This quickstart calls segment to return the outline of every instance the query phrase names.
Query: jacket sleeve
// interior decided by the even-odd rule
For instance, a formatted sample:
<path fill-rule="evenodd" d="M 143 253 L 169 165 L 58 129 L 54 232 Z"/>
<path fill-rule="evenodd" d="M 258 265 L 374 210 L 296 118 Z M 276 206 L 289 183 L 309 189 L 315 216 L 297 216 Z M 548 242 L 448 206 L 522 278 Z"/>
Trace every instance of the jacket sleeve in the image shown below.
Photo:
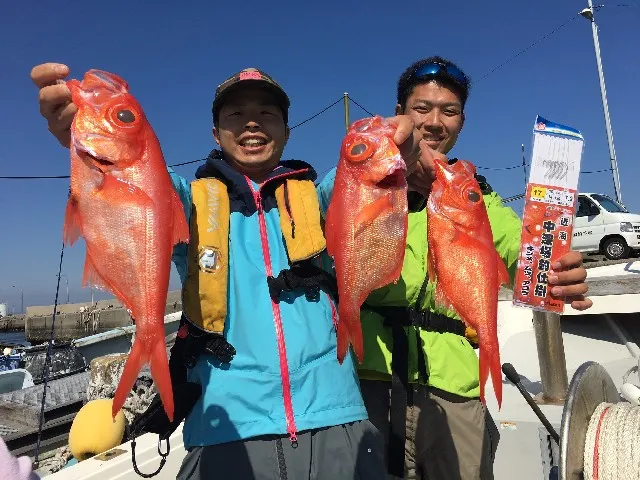
<path fill-rule="evenodd" d="M 520 241 L 522 224 L 520 219 L 514 210 L 504 205 L 501 197 L 491 189 L 490 193 L 484 194 L 484 199 L 494 239 L 494 243 L 496 250 L 505 263 L 510 276 L 511 286 L 513 286 L 520 248 Z"/>
<path fill-rule="evenodd" d="M 174 172 L 172 168 L 168 167 L 168 171 L 174 188 L 178 194 L 183 205 L 185 215 L 188 225 L 190 224 L 191 202 L 191 190 L 189 182 L 184 178 Z M 186 279 L 187 267 L 187 260 L 188 246 L 183 243 L 174 246 L 172 257 L 172 260 L 175 265 L 181 280 L 182 285 Z"/>
<path fill-rule="evenodd" d="M 318 194 L 319 201 L 321 214 L 324 219 L 332 196 L 333 191 L 336 172 L 336 166 L 329 171 L 321 182 L 316 186 L 316 190 Z"/>

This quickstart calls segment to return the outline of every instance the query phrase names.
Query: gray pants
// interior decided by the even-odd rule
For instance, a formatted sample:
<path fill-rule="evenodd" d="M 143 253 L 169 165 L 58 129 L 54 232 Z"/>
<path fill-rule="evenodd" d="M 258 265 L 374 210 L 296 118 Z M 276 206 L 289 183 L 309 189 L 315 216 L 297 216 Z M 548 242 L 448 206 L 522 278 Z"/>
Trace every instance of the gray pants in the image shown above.
<path fill-rule="evenodd" d="M 177 480 L 221 479 L 257 480 L 383 480 L 387 477 L 384 465 L 384 441 L 382 436 L 368 420 L 353 423 L 298 433 L 298 441 L 295 449 L 287 436 L 262 436 L 243 441 L 193 448 L 187 454 L 178 473 Z"/>
<path fill-rule="evenodd" d="M 413 404 L 407 407 L 405 450 L 405 480 L 493 480 L 493 464 L 500 436 L 497 428 L 489 412 L 479 400 L 460 397 L 459 401 L 450 401 L 438 396 L 425 387 L 413 384 L 412 389 Z M 390 382 L 361 380 L 361 389 L 370 420 L 385 437 L 385 445 L 388 441 L 389 423 Z"/>

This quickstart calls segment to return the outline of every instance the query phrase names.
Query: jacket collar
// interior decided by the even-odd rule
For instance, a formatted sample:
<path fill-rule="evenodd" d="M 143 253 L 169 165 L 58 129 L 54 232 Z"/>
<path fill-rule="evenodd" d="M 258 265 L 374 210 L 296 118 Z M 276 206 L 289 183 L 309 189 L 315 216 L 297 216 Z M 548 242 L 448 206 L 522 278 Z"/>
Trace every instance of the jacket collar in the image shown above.
<path fill-rule="evenodd" d="M 221 151 L 213 149 L 207 158 L 204 164 L 198 168 L 195 175 L 196 179 L 209 178 L 217 178 L 226 184 L 230 199 L 242 202 L 247 208 L 246 213 L 252 213 L 255 209 L 254 197 L 246 178 L 243 174 L 235 170 L 225 159 Z M 265 193 L 274 191 L 284 178 L 304 179 L 314 181 L 318 175 L 310 164 L 300 160 L 286 160 L 280 162 L 267 177 L 262 185 L 269 187 Z"/>

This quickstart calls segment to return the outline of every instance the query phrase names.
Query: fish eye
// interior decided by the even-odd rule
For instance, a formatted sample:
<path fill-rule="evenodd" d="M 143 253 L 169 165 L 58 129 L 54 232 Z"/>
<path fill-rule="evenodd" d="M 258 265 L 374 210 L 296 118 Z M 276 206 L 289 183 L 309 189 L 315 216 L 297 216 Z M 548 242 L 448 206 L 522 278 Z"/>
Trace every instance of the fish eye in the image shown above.
<path fill-rule="evenodd" d="M 365 152 L 367 148 L 366 144 L 361 143 L 354 145 L 351 149 L 350 154 L 353 156 L 358 156 Z"/>
<path fill-rule="evenodd" d="M 468 200 L 475 203 L 479 201 L 481 197 L 479 193 L 478 192 L 474 190 L 471 190 L 467 192 L 467 196 Z"/>
<path fill-rule="evenodd" d="M 135 128 L 140 126 L 140 121 L 145 117 L 141 111 L 136 105 L 122 99 L 117 98 L 106 107 L 105 114 L 106 118 L 117 128 L 123 128 L 128 129 Z"/>
<path fill-rule="evenodd" d="M 124 123 L 133 123 L 136 119 L 135 115 L 131 110 L 125 109 L 123 109 L 118 111 L 116 116 L 118 120 Z"/>
<path fill-rule="evenodd" d="M 350 142 L 346 146 L 346 151 L 347 157 L 350 161 L 355 162 L 361 162 L 369 158 L 372 154 L 374 150 L 373 146 L 370 141 L 364 138 L 360 137 L 356 137 Z"/>

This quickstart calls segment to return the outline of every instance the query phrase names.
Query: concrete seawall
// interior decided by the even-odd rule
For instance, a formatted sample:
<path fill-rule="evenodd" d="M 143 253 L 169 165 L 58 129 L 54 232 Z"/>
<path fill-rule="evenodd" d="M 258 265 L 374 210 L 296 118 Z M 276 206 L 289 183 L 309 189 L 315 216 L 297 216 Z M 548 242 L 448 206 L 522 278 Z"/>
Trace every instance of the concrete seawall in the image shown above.
<path fill-rule="evenodd" d="M 0 332 L 15 332 L 24 331 L 25 327 L 25 315 L 8 315 L 10 316 L 0 317 Z"/>
<path fill-rule="evenodd" d="M 54 333 L 54 339 L 59 342 L 68 341 L 111 330 L 115 328 L 124 327 L 132 324 L 130 315 L 123 307 L 121 303 L 114 299 L 98 301 L 92 307 L 90 303 L 70 304 L 57 305 Z M 53 314 L 52 316 L 53 306 L 39 306 L 37 307 L 27 307 L 26 319 L 24 323 L 25 337 L 32 345 L 49 341 Z M 180 291 L 173 291 L 168 293 L 165 314 L 177 312 L 182 309 Z"/>

